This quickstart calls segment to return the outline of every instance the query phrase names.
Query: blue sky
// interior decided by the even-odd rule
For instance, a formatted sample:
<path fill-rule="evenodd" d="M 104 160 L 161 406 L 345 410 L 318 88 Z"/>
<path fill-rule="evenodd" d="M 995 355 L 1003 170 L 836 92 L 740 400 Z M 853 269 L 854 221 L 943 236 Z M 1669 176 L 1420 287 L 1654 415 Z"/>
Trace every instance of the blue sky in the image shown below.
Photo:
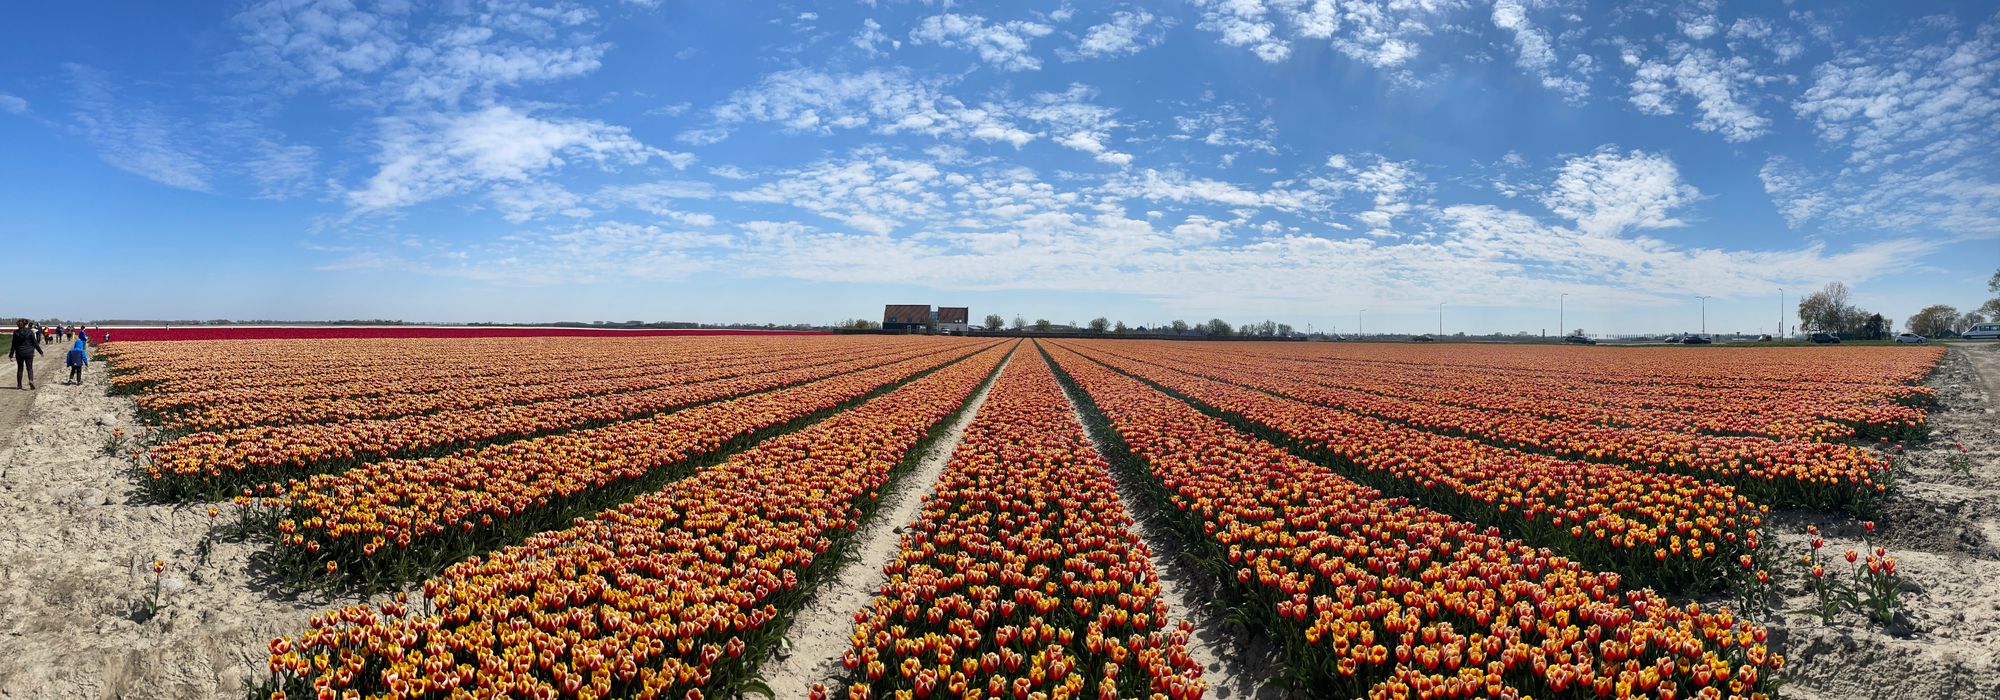
<path fill-rule="evenodd" d="M 1977 307 L 2000 253 L 2000 6 L 1993 3 L 1642 3 L 1290 0 L 1151 3 L 368 2 L 294 0 L 247 3 L 20 4 L 0 30 L 0 228 L 27 283 L 10 285 L 7 312 L 73 317 L 384 318 L 437 321 L 646 320 L 817 322 L 879 315 L 882 303 L 929 303 L 1068 323 L 1102 315 L 1135 325 L 1215 317 L 1349 331 L 1363 308 L 1368 331 L 1435 331 L 1441 302 L 1447 331 L 1553 331 L 1566 293 L 1568 325 L 1606 333 L 1697 329 L 1705 294 L 1709 331 L 1769 331 L 1786 299 L 1835 279 L 1850 284 L 1860 305 L 1900 320 L 1928 303 Z"/>

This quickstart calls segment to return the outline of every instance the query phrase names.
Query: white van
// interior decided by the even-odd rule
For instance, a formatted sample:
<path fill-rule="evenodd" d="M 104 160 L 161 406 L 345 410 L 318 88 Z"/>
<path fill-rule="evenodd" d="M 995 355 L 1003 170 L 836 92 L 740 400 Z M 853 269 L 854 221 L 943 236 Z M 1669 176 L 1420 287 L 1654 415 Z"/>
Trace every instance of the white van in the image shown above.
<path fill-rule="evenodd" d="M 2000 323 L 1980 323 L 1973 326 L 1960 335 L 1963 339 L 1973 339 L 2000 340 Z"/>

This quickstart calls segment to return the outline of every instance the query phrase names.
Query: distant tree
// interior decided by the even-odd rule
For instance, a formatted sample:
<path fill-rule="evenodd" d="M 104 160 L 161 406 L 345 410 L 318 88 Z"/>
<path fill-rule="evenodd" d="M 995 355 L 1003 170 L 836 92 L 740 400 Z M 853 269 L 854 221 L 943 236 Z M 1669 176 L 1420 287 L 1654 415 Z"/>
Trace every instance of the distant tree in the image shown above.
<path fill-rule="evenodd" d="M 1112 331 L 1117 334 L 1126 334 L 1130 329 L 1121 320 L 1114 323 Z"/>
<path fill-rule="evenodd" d="M 881 328 L 879 323 L 865 319 L 845 319 L 838 327 L 842 329 L 859 330 L 872 330 Z"/>
<path fill-rule="evenodd" d="M 1989 279 L 1988 286 L 1989 292 L 2000 294 L 2000 268 L 1996 268 L 1994 275 Z"/>
<path fill-rule="evenodd" d="M 1909 318 L 1905 324 L 1909 332 L 1928 337 L 1943 337 L 1954 333 L 1960 316 L 1953 306 L 1939 304 L 1926 307 Z"/>
<path fill-rule="evenodd" d="M 1016 331 L 1023 330 L 1027 324 L 1026 320 L 1022 317 L 1017 315 L 1011 320 L 1011 328 Z"/>
<path fill-rule="evenodd" d="M 1289 337 L 1294 336 L 1295 330 L 1291 325 L 1281 323 L 1276 326 L 1278 336 Z"/>
<path fill-rule="evenodd" d="M 1110 325 L 1109 320 L 1103 317 L 1099 317 L 1091 320 L 1088 324 L 1089 330 L 1094 333 L 1102 333 L 1106 332 Z"/>
<path fill-rule="evenodd" d="M 1218 318 L 1215 318 L 1202 325 L 1201 332 L 1207 335 L 1216 336 L 1229 336 L 1233 334 L 1234 330 L 1230 324 Z"/>
<path fill-rule="evenodd" d="M 1183 320 L 1177 319 L 1171 322 L 1170 327 L 1173 332 L 1177 334 L 1184 334 L 1190 330 L 1189 324 Z"/>
<path fill-rule="evenodd" d="M 1978 324 L 1987 322 L 1989 318 L 1977 310 L 1962 314 L 1954 325 L 1954 331 L 1959 334 L 1963 334 L 1973 326 Z"/>
<path fill-rule="evenodd" d="M 1810 332 L 1840 333 L 1846 330 L 1848 318 L 1854 311 L 1849 301 L 1849 291 L 1846 285 L 1840 282 L 1830 282 L 1821 290 L 1813 293 L 1800 300 L 1798 310 L 1800 325 Z"/>
<path fill-rule="evenodd" d="M 992 331 L 997 331 L 1004 325 L 1005 321 L 999 314 L 988 314 L 984 320 L 984 325 L 987 330 Z"/>
<path fill-rule="evenodd" d="M 1260 323 L 1254 324 L 1254 334 L 1258 336 L 1267 337 L 1274 337 L 1277 333 L 1277 326 L 1274 321 L 1266 320 Z M 1246 334 L 1249 334 L 1249 329 L 1246 327 Z"/>
<path fill-rule="evenodd" d="M 1053 324 L 1047 319 L 1037 319 L 1033 325 L 1034 329 L 1039 332 L 1046 332 L 1050 330 Z"/>
<path fill-rule="evenodd" d="M 1880 340 L 1888 337 L 1891 323 L 1880 314 L 1869 314 L 1867 320 L 1863 322 L 1859 332 L 1860 339 L 1871 340 Z"/>
<path fill-rule="evenodd" d="M 2000 297 L 1988 300 L 1973 312 L 1985 317 L 1987 320 L 2000 319 Z"/>
<path fill-rule="evenodd" d="M 1579 337 L 1586 336 L 1585 329 L 1581 328 L 1577 328 L 1572 330 L 1570 334 L 1572 336 Z"/>

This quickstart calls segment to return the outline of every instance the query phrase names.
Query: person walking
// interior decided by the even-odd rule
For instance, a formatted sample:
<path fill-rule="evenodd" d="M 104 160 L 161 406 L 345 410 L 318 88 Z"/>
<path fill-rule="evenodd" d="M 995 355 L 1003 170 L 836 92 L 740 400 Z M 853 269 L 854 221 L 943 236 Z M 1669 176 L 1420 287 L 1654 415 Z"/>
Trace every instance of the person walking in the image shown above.
<path fill-rule="evenodd" d="M 79 338 L 67 353 L 66 362 L 70 371 L 67 383 L 78 385 L 83 384 L 82 372 L 89 362 L 85 341 Z"/>
<path fill-rule="evenodd" d="M 23 377 L 26 377 L 27 389 L 35 390 L 33 362 L 35 355 L 44 352 L 27 318 L 17 320 L 17 327 L 11 339 L 9 355 L 15 360 L 17 367 L 17 390 L 21 388 Z"/>

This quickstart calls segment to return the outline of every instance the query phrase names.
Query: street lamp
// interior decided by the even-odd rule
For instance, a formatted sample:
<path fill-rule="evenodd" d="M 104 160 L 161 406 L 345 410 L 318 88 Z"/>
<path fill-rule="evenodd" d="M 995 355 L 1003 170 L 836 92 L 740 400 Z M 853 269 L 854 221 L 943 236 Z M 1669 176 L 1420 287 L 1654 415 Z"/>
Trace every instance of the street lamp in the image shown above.
<path fill-rule="evenodd" d="M 1362 326 L 1363 315 L 1367 309 L 1363 308 L 1357 312 L 1357 329 L 1356 331 L 1357 339 L 1363 335 Z"/>
<path fill-rule="evenodd" d="M 1559 297 L 1559 328 L 1558 326 L 1559 337 L 1567 337 L 1566 322 L 1566 299 L 1567 293 L 1562 293 Z"/>
<path fill-rule="evenodd" d="M 1444 330 L 1443 317 L 1445 302 L 1439 302 L 1439 318 L 1438 335 L 1441 339 L 1444 335 Z"/>
<path fill-rule="evenodd" d="M 1780 293 L 1779 320 L 1775 339 L 1779 340 L 1783 340 L 1785 336 L 1784 330 L 1785 302 L 1785 293 L 1783 288 L 1779 288 Z"/>
<path fill-rule="evenodd" d="M 1701 332 L 1704 337 L 1707 336 L 1705 324 L 1705 301 L 1709 296 L 1698 295 L 1698 298 L 1701 302 Z"/>

